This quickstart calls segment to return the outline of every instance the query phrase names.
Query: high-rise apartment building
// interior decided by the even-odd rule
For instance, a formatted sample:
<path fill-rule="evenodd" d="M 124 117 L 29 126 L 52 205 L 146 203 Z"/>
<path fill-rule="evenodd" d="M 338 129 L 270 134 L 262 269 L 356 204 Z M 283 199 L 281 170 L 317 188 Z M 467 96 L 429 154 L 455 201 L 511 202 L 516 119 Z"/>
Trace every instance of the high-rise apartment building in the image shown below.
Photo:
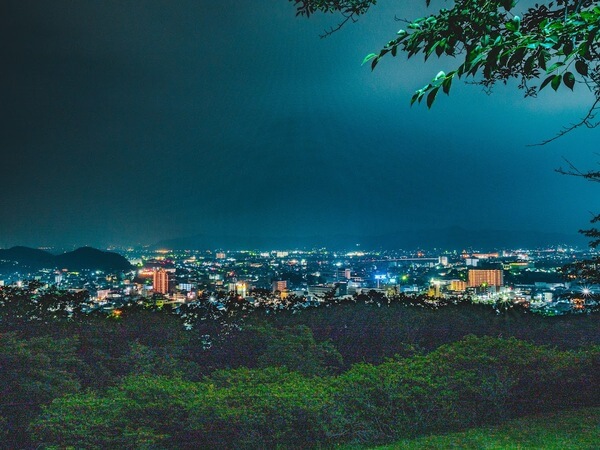
<path fill-rule="evenodd" d="M 503 270 L 499 269 L 470 269 L 468 273 L 468 286 L 471 287 L 490 286 L 494 286 L 498 287 L 503 286 Z"/>
<path fill-rule="evenodd" d="M 158 268 L 160 269 L 155 270 L 153 274 L 153 289 L 155 293 L 166 294 L 169 292 L 169 272 L 162 268 Z"/>
<path fill-rule="evenodd" d="M 283 292 L 287 290 L 287 280 L 277 280 L 272 282 L 272 292 L 277 292 L 275 291 Z"/>

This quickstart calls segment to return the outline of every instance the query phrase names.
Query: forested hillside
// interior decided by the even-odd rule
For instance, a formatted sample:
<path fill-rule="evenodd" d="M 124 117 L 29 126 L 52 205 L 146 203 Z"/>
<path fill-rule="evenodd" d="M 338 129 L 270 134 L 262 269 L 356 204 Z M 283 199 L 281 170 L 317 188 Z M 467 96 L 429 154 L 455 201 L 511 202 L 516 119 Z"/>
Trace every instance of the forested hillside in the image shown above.
<path fill-rule="evenodd" d="M 427 303 L 354 301 L 333 303 L 326 307 L 274 312 L 270 310 L 221 315 L 218 320 L 202 316 L 192 325 L 169 307 L 160 308 L 152 304 L 131 304 L 110 313 L 84 313 L 75 307 L 83 301 L 78 295 L 57 291 L 36 297 L 24 289 L 3 289 L 0 300 L 0 364 L 3 381 L 0 405 L 0 429 L 4 448 L 39 448 L 72 446 L 87 448 L 254 448 L 333 446 L 342 443 L 377 444 L 407 437 L 497 423 L 528 414 L 600 405 L 598 387 L 600 370 L 600 343 L 598 314 L 542 317 L 517 308 L 502 312 L 488 306 L 465 304 L 426 307 Z"/>

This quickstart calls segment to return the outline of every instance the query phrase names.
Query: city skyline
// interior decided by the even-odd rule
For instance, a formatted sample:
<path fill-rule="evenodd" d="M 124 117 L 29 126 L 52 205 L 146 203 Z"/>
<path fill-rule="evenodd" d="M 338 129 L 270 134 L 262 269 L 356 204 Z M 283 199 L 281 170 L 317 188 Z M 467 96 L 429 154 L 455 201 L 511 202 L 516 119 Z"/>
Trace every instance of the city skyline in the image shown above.
<path fill-rule="evenodd" d="M 0 247 L 19 245 L 43 246 L 153 244 L 162 240 L 190 236 L 368 236 L 457 227 L 469 230 L 530 231 L 573 235 L 587 226 L 597 198 L 596 185 L 554 172 L 568 160 L 583 170 L 595 167 L 594 130 L 580 130 L 544 147 L 526 147 L 549 137 L 584 114 L 589 99 L 578 85 L 573 94 L 543 91 L 537 99 L 526 99 L 513 87 L 498 86 L 490 97 L 477 86 L 456 84 L 450 97 L 439 97 L 432 109 L 408 105 L 411 93 L 448 65 L 448 61 L 406 61 L 402 58 L 383 60 L 375 72 L 359 65 L 365 55 L 380 48 L 399 28 L 393 14 L 415 18 L 423 5 L 409 5 L 402 12 L 381 4 L 373 12 L 324 40 L 318 34 L 336 23 L 336 17 L 296 18 L 291 2 L 271 0 L 260 7 L 232 2 L 107 2 L 83 4 L 10 0 L 2 5 L 0 53 L 8 65 L 1 75 L 4 171 L 0 183 Z"/>

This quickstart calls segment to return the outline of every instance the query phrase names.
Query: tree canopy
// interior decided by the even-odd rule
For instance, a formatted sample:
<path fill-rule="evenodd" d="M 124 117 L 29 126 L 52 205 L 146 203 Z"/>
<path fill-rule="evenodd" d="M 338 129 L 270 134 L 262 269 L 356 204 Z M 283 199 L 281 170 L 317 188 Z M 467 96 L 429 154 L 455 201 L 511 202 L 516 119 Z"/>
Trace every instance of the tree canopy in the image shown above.
<path fill-rule="evenodd" d="M 498 82 L 506 83 L 513 78 L 526 96 L 531 97 L 548 86 L 555 90 L 564 89 L 574 90 L 577 84 L 589 90 L 595 99 L 588 114 L 577 126 L 596 126 L 593 121 L 595 109 L 600 101 L 600 77 L 598 70 L 600 55 L 598 47 L 600 24 L 600 2 L 589 0 L 564 0 L 542 1 L 522 11 L 517 11 L 519 2 L 512 0 L 460 0 L 439 2 L 424 0 L 433 13 L 411 20 L 396 19 L 404 23 L 402 29 L 377 52 L 367 55 L 364 60 L 373 70 L 382 58 L 404 53 L 409 59 L 421 54 L 425 60 L 434 55 L 441 59 L 444 66 L 453 66 L 447 71 L 441 70 L 412 96 L 411 104 L 424 101 L 430 108 L 440 91 L 449 95 L 454 79 L 470 79 L 489 90 Z M 377 4 L 377 0 L 289 0 L 295 3 L 297 15 L 308 17 L 316 13 L 341 14 L 342 20 L 324 35 L 329 35 L 349 21 L 355 21 Z M 440 8 L 434 13 L 432 4 L 437 4 Z"/>

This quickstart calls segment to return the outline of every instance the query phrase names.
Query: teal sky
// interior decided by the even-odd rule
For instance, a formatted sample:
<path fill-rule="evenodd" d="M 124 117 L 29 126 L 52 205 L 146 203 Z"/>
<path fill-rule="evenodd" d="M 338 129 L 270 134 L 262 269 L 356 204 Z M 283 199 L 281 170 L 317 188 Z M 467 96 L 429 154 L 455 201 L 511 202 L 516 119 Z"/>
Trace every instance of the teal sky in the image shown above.
<path fill-rule="evenodd" d="M 419 14 L 418 2 L 382 2 L 367 16 L 325 39 L 319 39 L 320 32 L 337 22 L 335 17 L 296 18 L 293 5 L 285 0 L 237 1 L 96 0 L 87 2 L 7 0 L 0 4 L 0 81 L 2 172 L 0 179 L 0 247 L 15 245 L 95 245 L 152 243 L 161 239 L 198 234 L 261 236 L 339 234 L 368 235 L 414 229 L 459 226 L 470 229 L 533 230 L 572 233 L 585 226 L 598 207 L 597 185 L 554 173 L 566 158 L 583 169 L 597 169 L 597 130 L 580 130 L 544 147 L 526 147 L 549 137 L 584 114 L 592 98 L 578 85 L 575 93 L 543 91 L 538 99 L 524 99 L 515 86 L 498 86 L 489 97 L 478 86 L 455 84 L 450 97 L 439 97 L 432 110 L 408 104 L 413 91 L 425 84 L 440 70 L 452 70 L 453 60 L 407 61 L 404 55 L 383 60 L 374 72 L 360 64 L 365 55 L 380 48 L 401 26 L 393 16 L 410 18 Z"/>

